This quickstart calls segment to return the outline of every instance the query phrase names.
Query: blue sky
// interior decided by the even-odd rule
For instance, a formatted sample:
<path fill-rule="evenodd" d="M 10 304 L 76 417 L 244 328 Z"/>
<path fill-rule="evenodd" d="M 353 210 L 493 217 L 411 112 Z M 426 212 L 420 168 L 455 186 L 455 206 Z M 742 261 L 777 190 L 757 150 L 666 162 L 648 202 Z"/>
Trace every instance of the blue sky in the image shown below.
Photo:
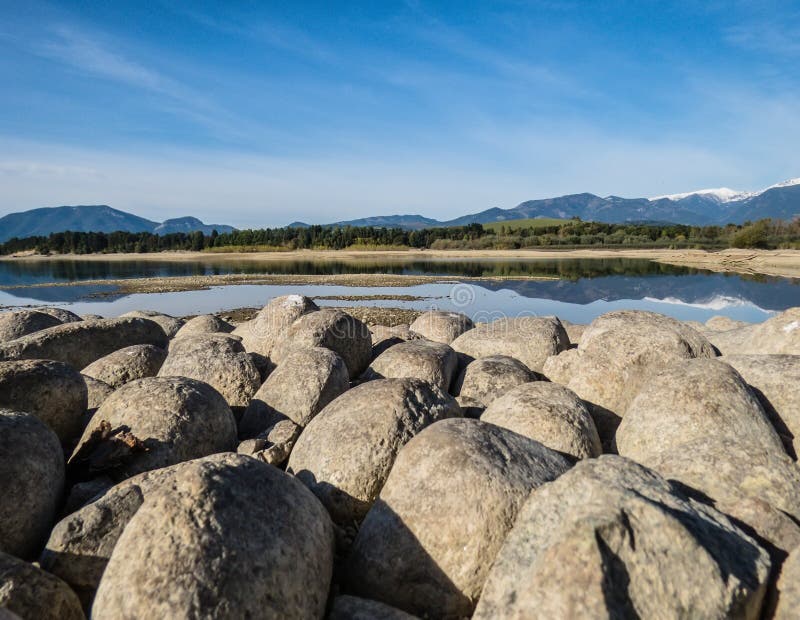
<path fill-rule="evenodd" d="M 510 207 L 527 199 L 587 191 L 602 195 L 645 196 L 722 186 L 751 191 L 800 174 L 800 1 L 649 1 L 339 2 L 47 2 L 0 0 L 0 193 L 0 214 L 60 204 L 107 204 L 155 219 L 191 214 L 208 221 L 244 226 L 282 225 L 297 219 L 320 223 L 374 214 L 415 213 L 447 218 L 492 207 Z"/>

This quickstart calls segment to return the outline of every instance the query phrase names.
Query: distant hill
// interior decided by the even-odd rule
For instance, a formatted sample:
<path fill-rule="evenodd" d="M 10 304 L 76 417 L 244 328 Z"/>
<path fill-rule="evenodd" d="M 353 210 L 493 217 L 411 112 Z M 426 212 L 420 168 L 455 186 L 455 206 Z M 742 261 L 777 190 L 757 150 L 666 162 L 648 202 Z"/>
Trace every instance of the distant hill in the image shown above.
<path fill-rule="evenodd" d="M 507 222 L 513 220 L 546 218 L 563 220 L 577 217 L 585 221 L 596 221 L 609 223 L 644 222 L 674 223 L 692 225 L 704 225 L 738 223 L 766 218 L 790 220 L 800 216 L 800 178 L 783 182 L 759 192 L 742 192 L 725 188 L 709 189 L 650 198 L 625 198 L 614 196 L 601 197 L 590 193 L 573 194 L 552 198 L 525 201 L 510 209 L 494 208 L 444 221 L 435 220 L 417 215 L 387 215 L 332 223 L 331 226 L 366 225 L 414 229 L 443 226 L 462 226 L 474 223 L 486 224 Z"/>
<path fill-rule="evenodd" d="M 210 235 L 215 230 L 219 233 L 227 233 L 236 230 L 232 227 L 227 225 L 213 224 L 205 224 L 200 220 L 194 217 L 184 217 L 180 218 L 168 219 L 154 228 L 152 232 L 161 235 L 175 233 L 189 233 L 199 231 L 206 235 Z"/>
<path fill-rule="evenodd" d="M 150 232 L 162 234 L 200 230 L 209 235 L 214 228 L 220 233 L 234 231 L 233 227 L 222 225 L 206 225 L 194 217 L 187 217 L 168 220 L 161 224 L 105 205 L 89 205 L 87 206 L 64 206 L 49 208 L 40 208 L 22 212 L 9 214 L 0 218 L 0 243 L 15 237 L 45 236 L 52 233 L 65 231 L 94 232 L 106 232 L 124 231 L 131 232 Z"/>

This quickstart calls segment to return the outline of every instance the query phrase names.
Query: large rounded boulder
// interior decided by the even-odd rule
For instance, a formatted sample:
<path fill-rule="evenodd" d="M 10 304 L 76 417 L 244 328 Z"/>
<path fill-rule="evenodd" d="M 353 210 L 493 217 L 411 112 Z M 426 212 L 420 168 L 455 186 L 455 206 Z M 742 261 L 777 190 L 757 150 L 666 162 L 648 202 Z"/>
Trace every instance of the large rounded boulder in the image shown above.
<path fill-rule="evenodd" d="M 88 405 L 86 384 L 80 374 L 70 366 L 61 362 L 42 360 L 18 360 L 0 362 L 0 407 L 20 411 L 24 411 L 34 415 L 50 427 L 64 444 L 74 440 L 83 430 L 83 417 Z"/>
<path fill-rule="evenodd" d="M 237 433 L 235 419 L 224 398 L 208 384 L 184 377 L 154 377 L 134 381 L 113 392 L 96 411 L 74 451 L 69 463 L 75 474 L 81 477 L 89 477 L 102 472 L 117 478 L 125 478 L 139 473 L 220 452 L 235 450 Z"/>
<path fill-rule="evenodd" d="M 288 474 L 249 457 L 232 455 L 220 461 L 200 462 L 175 474 L 168 489 L 150 494 L 124 528 L 106 566 L 92 608 L 93 617 L 249 617 L 304 618 L 323 617 L 333 568 L 333 529 L 328 515 L 312 494 Z"/>
<path fill-rule="evenodd" d="M 145 318 L 151 320 L 160 326 L 168 338 L 173 338 L 185 323 L 183 319 L 178 318 L 155 311 L 143 310 L 134 310 L 120 315 L 121 318 L 126 317 Z"/>
<path fill-rule="evenodd" d="M 145 472 L 114 485 L 64 517 L 53 528 L 39 560 L 41 566 L 67 583 L 77 593 L 85 608 L 89 608 L 106 566 L 121 534 L 135 513 L 150 496 L 161 489 L 168 489 L 177 474 L 189 468 L 216 466 L 215 463 L 224 463 L 230 461 L 231 453 L 224 453 Z"/>
<path fill-rule="evenodd" d="M 159 377 L 179 376 L 192 378 L 209 384 L 223 396 L 231 407 L 239 409 L 246 407 L 261 384 L 261 376 L 256 366 L 239 341 L 225 334 L 206 334 L 195 336 L 186 336 L 172 340 L 169 352 L 158 373 Z"/>
<path fill-rule="evenodd" d="M 64 458 L 58 437 L 42 421 L 30 414 L 0 408 L 0 551 L 22 558 L 28 558 L 37 553 L 50 531 L 64 486 Z"/>
<path fill-rule="evenodd" d="M 489 574 L 474 616 L 475 619 L 544 617 L 553 618 L 758 618 L 770 568 L 769 555 L 718 511 L 681 496 L 666 480 L 629 460 L 611 455 L 583 461 L 558 479 L 535 490 L 526 501 Z"/>
<path fill-rule="evenodd" d="M 576 459 L 600 456 L 602 447 L 594 422 L 588 409 L 575 393 L 561 385 L 543 381 L 521 384 L 494 400 L 485 410 L 479 419 L 497 425 L 538 441 L 549 448 Z"/>
<path fill-rule="evenodd" d="M 49 314 L 33 310 L 21 310 L 17 311 L 0 312 L 0 343 L 6 342 L 54 326 L 59 325 L 63 322 L 55 317 Z"/>
<path fill-rule="evenodd" d="M 701 437 L 685 443 L 671 450 L 647 458 L 647 466 L 670 480 L 681 485 L 685 491 L 713 504 L 718 509 L 746 525 L 778 561 L 800 541 L 800 470 L 787 454 L 762 445 L 748 437 L 732 438 L 723 435 L 719 437 Z"/>
<path fill-rule="evenodd" d="M 446 344 L 419 339 L 400 343 L 390 347 L 373 360 L 365 372 L 362 378 L 369 380 L 384 378 L 418 378 L 447 391 L 452 383 L 458 364 L 458 357 L 451 347 Z"/>
<path fill-rule="evenodd" d="M 117 486 L 58 525 L 42 559 L 43 566 L 68 580 L 83 576 L 85 593 L 91 594 L 91 580 L 102 576 L 91 611 L 94 617 L 260 617 L 293 618 L 323 617 L 333 566 L 333 529 L 326 511 L 300 483 L 278 469 L 242 455 L 220 454 L 137 476 Z"/>
<path fill-rule="evenodd" d="M 333 401 L 311 420 L 298 439 L 291 454 L 287 469 L 313 491 L 330 512 L 335 522 L 345 526 L 361 520 L 375 501 L 392 467 L 398 452 L 409 440 L 429 425 L 439 420 L 460 415 L 460 409 L 453 397 L 420 379 L 401 379 L 381 379 L 365 383 L 349 390 Z"/>
<path fill-rule="evenodd" d="M 751 388 L 760 401 L 773 425 L 779 433 L 789 453 L 796 461 L 800 448 L 800 389 L 791 389 L 800 386 L 800 355 L 752 355 L 733 355 L 721 357 L 720 360 L 729 364 L 738 372 Z"/>
<path fill-rule="evenodd" d="M 533 489 L 557 478 L 569 469 L 570 461 L 535 441 L 496 426 L 479 421 L 461 418 L 441 421 L 430 426 L 405 445 L 399 454 L 378 499 L 361 526 L 346 566 L 346 586 L 355 593 L 424 617 L 463 617 L 471 614 L 496 555 L 515 520 L 519 508 Z"/>
<path fill-rule="evenodd" d="M 750 441 L 780 454 L 785 453 L 781 441 L 758 400 L 738 373 L 729 365 L 713 359 L 695 359 L 674 363 L 652 374 L 630 405 L 616 433 L 616 445 L 619 453 L 649 466 L 651 459 L 661 453 L 678 452 L 681 445 L 696 439 L 717 440 L 726 437 L 733 439 L 746 438 Z"/>
<path fill-rule="evenodd" d="M 623 310 L 611 312 L 596 318 L 584 332 L 577 348 L 549 358 L 542 371 L 551 380 L 566 385 L 582 399 L 590 404 L 601 437 L 606 447 L 611 444 L 615 430 L 630 404 L 651 373 L 675 361 L 701 357 L 708 358 L 716 355 L 712 344 L 701 334 L 677 320 L 653 312 Z"/>
<path fill-rule="evenodd" d="M 512 357 L 503 355 L 494 355 L 477 359 L 467 365 L 454 383 L 453 390 L 455 394 L 486 406 L 500 396 L 517 386 L 529 382 L 541 380 L 542 376 L 532 371 L 520 361 Z"/>
<path fill-rule="evenodd" d="M 167 342 L 167 338 L 160 326 L 149 319 L 129 317 L 112 319 L 94 319 L 68 323 L 55 326 L 0 344 L 0 360 L 21 359 L 49 359 L 63 362 L 78 370 L 107 355 L 123 347 L 140 344 L 148 344 L 165 349 Z"/>
<path fill-rule="evenodd" d="M 267 358 L 271 357 L 273 348 L 293 322 L 305 314 L 319 310 L 318 306 L 310 298 L 300 295 L 292 294 L 274 298 L 261 309 L 252 320 L 243 323 L 235 328 L 232 333 L 242 338 L 242 344 L 248 352 L 258 354 Z"/>
<path fill-rule="evenodd" d="M 75 313 L 66 309 L 57 307 L 40 307 L 35 310 L 47 314 L 56 318 L 62 323 L 77 322 L 83 320 L 82 317 Z"/>
<path fill-rule="evenodd" d="M 569 347 L 569 339 L 560 321 L 554 317 L 519 317 L 501 319 L 491 323 L 481 324 L 457 337 L 450 345 L 468 361 L 492 355 L 510 355 L 523 363 L 531 370 L 541 372 L 544 364 L 548 357 L 555 355 Z"/>
<path fill-rule="evenodd" d="M 241 436 L 254 437 L 271 426 L 276 422 L 287 418 L 299 426 L 304 427 L 329 403 L 349 388 L 349 377 L 347 368 L 342 358 L 332 351 L 321 347 L 294 349 L 272 373 L 254 395 L 243 416 L 239 426 Z"/>
<path fill-rule="evenodd" d="M 432 310 L 421 314 L 410 326 L 410 330 L 422 336 L 428 340 L 445 344 L 449 344 L 463 333 L 475 327 L 472 320 L 462 313 L 439 311 Z"/>
<path fill-rule="evenodd" d="M 722 355 L 782 354 L 800 355 L 800 307 L 794 307 L 774 316 L 762 323 L 749 325 L 715 333 L 709 332 L 709 338 Z"/>
<path fill-rule="evenodd" d="M 116 389 L 129 382 L 138 379 L 155 376 L 158 372 L 165 359 L 167 354 L 166 350 L 150 345 L 135 345 L 123 348 L 97 360 L 82 370 L 81 374 L 100 380 Z"/>
<path fill-rule="evenodd" d="M 175 334 L 174 339 L 179 339 L 192 336 L 199 336 L 207 334 L 223 333 L 229 333 L 234 330 L 234 326 L 214 315 L 199 315 L 188 320 L 183 325 Z"/>
<path fill-rule="evenodd" d="M 345 362 L 351 379 L 360 376 L 369 364 L 371 358 L 372 342 L 371 335 L 366 325 L 354 317 L 342 311 L 330 308 L 327 308 L 303 314 L 288 327 L 271 352 L 271 358 L 278 366 L 294 347 L 324 347 L 336 352 Z"/>
<path fill-rule="evenodd" d="M 32 564 L 7 554 L 0 552 L 0 608 L 12 612 L 21 618 L 32 618 L 44 620 L 81 620 L 85 618 L 79 599 L 66 583 Z"/>

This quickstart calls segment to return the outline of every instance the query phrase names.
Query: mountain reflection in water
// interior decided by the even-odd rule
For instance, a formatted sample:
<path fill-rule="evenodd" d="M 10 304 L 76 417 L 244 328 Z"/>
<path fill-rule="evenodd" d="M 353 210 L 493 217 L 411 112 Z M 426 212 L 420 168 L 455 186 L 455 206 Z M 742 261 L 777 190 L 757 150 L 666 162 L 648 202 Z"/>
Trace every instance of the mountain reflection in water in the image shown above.
<path fill-rule="evenodd" d="M 751 321 L 763 321 L 773 312 L 800 305 L 800 279 L 717 273 L 642 260 L 643 259 L 564 259 L 515 261 L 504 259 L 378 260 L 368 259 L 311 261 L 307 260 L 254 261 L 249 260 L 165 261 L 140 260 L 122 261 L 87 260 L 0 261 L 0 305 L 67 304 L 76 311 L 111 315 L 141 307 L 179 314 L 190 314 L 243 306 L 259 306 L 272 296 L 289 292 L 321 296 L 349 295 L 418 295 L 420 300 L 401 302 L 394 300 L 373 301 L 369 304 L 416 308 L 439 307 L 473 314 L 489 312 L 510 313 L 524 311 L 540 314 L 555 313 L 569 320 L 586 321 L 603 312 L 624 307 L 652 309 L 685 319 L 702 320 L 716 313 Z M 408 287 L 355 287 L 335 285 L 243 285 L 215 287 L 211 290 L 113 296 L 114 287 L 102 280 L 133 278 L 236 274 L 322 275 L 367 273 L 504 278 L 469 282 L 475 293 L 469 307 L 461 307 L 448 296 L 453 283 L 434 283 Z M 18 285 L 91 280 L 97 284 L 9 289 Z M 99 299 L 87 299 L 87 295 L 100 292 L 113 295 Z M 517 276 L 559 278 L 548 280 L 513 279 Z M 328 305 L 346 305 L 360 302 L 324 301 Z"/>

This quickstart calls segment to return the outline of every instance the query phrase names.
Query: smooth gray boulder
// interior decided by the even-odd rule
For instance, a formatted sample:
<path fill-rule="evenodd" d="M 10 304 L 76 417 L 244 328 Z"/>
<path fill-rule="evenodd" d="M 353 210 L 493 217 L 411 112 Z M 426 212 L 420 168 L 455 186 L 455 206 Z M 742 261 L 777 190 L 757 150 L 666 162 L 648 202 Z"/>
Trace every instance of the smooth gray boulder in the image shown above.
<path fill-rule="evenodd" d="M 304 428 L 328 403 L 349 389 L 349 375 L 344 361 L 333 351 L 320 347 L 294 349 L 272 373 L 254 395 L 239 424 L 240 437 L 254 437 L 281 419 L 287 419 Z"/>
<path fill-rule="evenodd" d="M 148 344 L 163 348 L 167 346 L 167 338 L 159 325 L 148 319 L 130 317 L 126 318 L 86 320 L 58 325 L 0 344 L 0 360 L 23 359 L 50 359 L 67 363 L 77 370 L 84 368 L 98 359 L 121 348 L 138 344 Z"/>
<path fill-rule="evenodd" d="M 410 326 L 410 330 L 431 341 L 447 344 L 451 343 L 460 335 L 474 327 L 472 320 L 465 315 L 457 312 L 451 312 L 431 310 L 420 315 Z"/>
<path fill-rule="evenodd" d="M 759 538 L 776 560 L 800 543 L 800 470 L 788 455 L 762 445 L 747 436 L 737 438 L 721 437 L 701 437 L 682 444 L 675 449 L 648 458 L 647 465 L 666 478 L 680 484 L 686 492 L 713 504 L 717 508 L 751 529 L 751 535 Z"/>
<path fill-rule="evenodd" d="M 8 342 L 20 337 L 51 327 L 62 324 L 62 321 L 52 315 L 34 310 L 20 310 L 18 311 L 12 311 L 0 312 L 0 343 Z"/>
<path fill-rule="evenodd" d="M 121 479 L 146 471 L 220 452 L 236 450 L 236 424 L 232 412 L 220 394 L 206 383 L 184 377 L 152 377 L 134 381 L 113 392 L 102 404 L 92 417 L 68 463 L 77 477 L 86 478 L 102 473 Z"/>
<path fill-rule="evenodd" d="M 348 525 L 363 518 L 377 497 L 401 447 L 427 426 L 439 420 L 460 415 L 460 410 L 455 400 L 445 392 L 421 380 L 407 378 L 403 379 L 380 379 L 362 384 L 349 390 L 334 400 L 310 421 L 298 439 L 290 456 L 287 468 L 315 493 L 337 524 Z"/>
<path fill-rule="evenodd" d="M 288 327 L 271 352 L 271 358 L 278 366 L 293 348 L 325 347 L 335 352 L 345 361 L 351 380 L 361 375 L 370 362 L 372 345 L 371 335 L 366 325 L 361 321 L 342 311 L 331 308 L 325 308 L 320 310 L 303 314 Z"/>
<path fill-rule="evenodd" d="M 42 570 L 33 564 L 4 553 L 0 552 L 0 608 L 8 610 L 23 618 L 32 618 L 44 620 L 83 620 L 85 617 L 78 598 L 68 585 L 56 577 Z"/>
<path fill-rule="evenodd" d="M 100 583 L 91 611 L 94 617 L 322 617 L 331 577 L 333 557 L 333 529 L 328 516 L 313 496 L 292 477 L 251 457 L 225 453 L 142 474 L 112 488 L 103 496 L 57 524 L 42 558 L 43 566 L 72 584 L 89 602 L 95 584 Z"/>
<path fill-rule="evenodd" d="M 800 355 L 800 307 L 794 307 L 787 310 L 761 323 L 746 326 L 719 332 L 707 332 L 708 337 L 722 355 L 755 354 L 783 354 Z"/>
<path fill-rule="evenodd" d="M 175 334 L 174 339 L 179 339 L 191 336 L 198 336 L 207 334 L 224 333 L 229 333 L 234 330 L 234 326 L 214 315 L 199 315 L 188 320 L 184 324 Z"/>
<path fill-rule="evenodd" d="M 538 441 L 549 448 L 576 459 L 595 457 L 602 453 L 602 446 L 594 422 L 588 409 L 575 393 L 561 385 L 543 381 L 537 381 L 517 386 L 491 402 L 479 419 L 497 425 Z"/>
<path fill-rule="evenodd" d="M 616 428 L 631 402 L 652 373 L 675 361 L 703 357 L 715 357 L 716 353 L 710 342 L 701 334 L 677 320 L 656 313 L 632 310 L 609 312 L 596 318 L 585 331 L 577 348 L 548 359 L 542 371 L 550 380 L 567 386 L 589 404 L 605 448 L 611 447 Z"/>
<path fill-rule="evenodd" d="M 300 295 L 293 294 L 273 298 L 262 308 L 252 320 L 243 323 L 235 328 L 232 333 L 242 338 L 242 344 L 248 352 L 258 354 L 268 358 L 271 357 L 273 348 L 293 322 L 305 314 L 319 310 L 318 306 L 310 298 Z"/>
<path fill-rule="evenodd" d="M 494 355 L 509 355 L 519 360 L 534 372 L 541 372 L 546 359 L 550 356 L 555 355 L 569 347 L 569 340 L 562 324 L 556 317 L 531 317 L 504 318 L 490 323 L 478 324 L 474 329 L 464 332 L 451 343 L 452 348 L 467 360 Z"/>
<path fill-rule="evenodd" d="M 59 440 L 53 431 L 34 415 L 0 408 L 0 551 L 26 559 L 37 553 L 50 531 L 64 486 L 64 458 Z"/>
<path fill-rule="evenodd" d="M 77 322 L 83 320 L 81 316 L 73 312 L 63 308 L 53 307 L 38 307 L 36 311 L 47 314 L 58 319 L 62 323 Z"/>
<path fill-rule="evenodd" d="M 764 408 L 770 420 L 780 435 L 789 454 L 796 460 L 800 446 L 800 388 L 800 355 L 763 355 L 753 354 L 724 356 L 719 359 L 730 364 L 742 377 L 752 389 Z"/>
<path fill-rule="evenodd" d="M 767 553 L 718 511 L 682 496 L 663 478 L 627 459 L 609 455 L 585 460 L 553 482 L 535 490 L 524 504 L 492 567 L 473 618 L 481 620 L 492 618 L 758 618 L 771 564 Z"/>
<path fill-rule="evenodd" d="M 220 393 L 232 408 L 245 408 L 261 385 L 261 376 L 256 366 L 239 341 L 225 334 L 202 334 L 195 336 L 177 337 L 172 341 L 169 352 L 158 373 L 159 377 L 179 376 L 192 378 L 209 384 Z"/>
<path fill-rule="evenodd" d="M 113 486 L 97 498 L 65 516 L 53 527 L 39 561 L 43 568 L 68 583 L 80 598 L 84 607 L 89 608 L 107 563 L 122 532 L 132 517 L 150 495 L 161 488 L 168 489 L 177 473 L 188 469 L 200 467 L 215 467 L 230 461 L 231 453 L 223 453 L 146 472 L 132 477 Z"/>
<path fill-rule="evenodd" d="M 83 431 L 84 415 L 87 408 L 87 388 L 80 374 L 71 367 L 61 362 L 41 360 L 0 361 L 0 407 L 29 413 L 34 415 L 50 427 L 64 444 L 72 441 Z"/>
<path fill-rule="evenodd" d="M 570 461 L 534 441 L 491 424 L 462 418 L 441 421 L 431 425 L 405 445 L 400 451 L 378 499 L 361 526 L 345 568 L 345 580 L 349 591 L 424 617 L 463 617 L 471 614 L 496 555 L 513 524 L 519 508 L 533 489 L 557 478 L 569 469 Z"/>
<path fill-rule="evenodd" d="M 116 389 L 129 382 L 138 379 L 155 376 L 166 358 L 167 350 L 150 345 L 132 345 L 118 350 L 94 362 L 83 369 L 80 374 L 100 380 Z"/>
<path fill-rule="evenodd" d="M 406 377 L 421 379 L 448 392 L 458 366 L 458 357 L 449 345 L 421 339 L 402 342 L 390 347 L 373 360 L 362 376 L 363 380 L 371 380 L 385 378 L 402 378 Z"/>
<path fill-rule="evenodd" d="M 333 601 L 327 620 L 416 620 L 415 616 L 380 602 L 348 595 L 338 595 Z"/>
<path fill-rule="evenodd" d="M 147 318 L 158 324 L 162 329 L 168 338 L 172 339 L 185 323 L 185 320 L 154 311 L 144 310 L 134 310 L 120 315 L 120 317 L 130 317 Z"/>
<path fill-rule="evenodd" d="M 729 365 L 717 360 L 707 359 L 694 359 L 674 363 L 653 373 L 630 405 L 616 433 L 616 446 L 619 454 L 633 459 L 647 466 L 661 453 L 680 452 L 680 446 L 696 439 L 717 440 L 726 437 L 733 439 L 744 438 L 778 454 L 785 454 L 781 441 L 758 400 L 739 374 Z"/>
<path fill-rule="evenodd" d="M 197 463 L 174 474 L 168 488 L 150 493 L 122 531 L 103 574 L 92 607 L 92 615 L 99 618 L 130 617 L 182 618 L 223 617 L 315 618 L 324 614 L 333 567 L 334 536 L 330 519 L 318 501 L 297 480 L 278 469 L 246 456 L 230 455 L 221 461 Z"/>
<path fill-rule="evenodd" d="M 774 616 L 774 620 L 793 620 L 797 617 L 797 613 L 800 608 L 800 545 L 789 554 L 783 565 L 779 580 L 777 586 L 779 593 L 778 601 Z"/>
<path fill-rule="evenodd" d="M 487 406 L 494 400 L 516 386 L 533 381 L 541 381 L 543 376 L 532 371 L 520 361 L 512 357 L 503 355 L 493 355 L 474 360 L 466 366 L 454 383 L 452 392 L 458 395 L 467 398 Z"/>

